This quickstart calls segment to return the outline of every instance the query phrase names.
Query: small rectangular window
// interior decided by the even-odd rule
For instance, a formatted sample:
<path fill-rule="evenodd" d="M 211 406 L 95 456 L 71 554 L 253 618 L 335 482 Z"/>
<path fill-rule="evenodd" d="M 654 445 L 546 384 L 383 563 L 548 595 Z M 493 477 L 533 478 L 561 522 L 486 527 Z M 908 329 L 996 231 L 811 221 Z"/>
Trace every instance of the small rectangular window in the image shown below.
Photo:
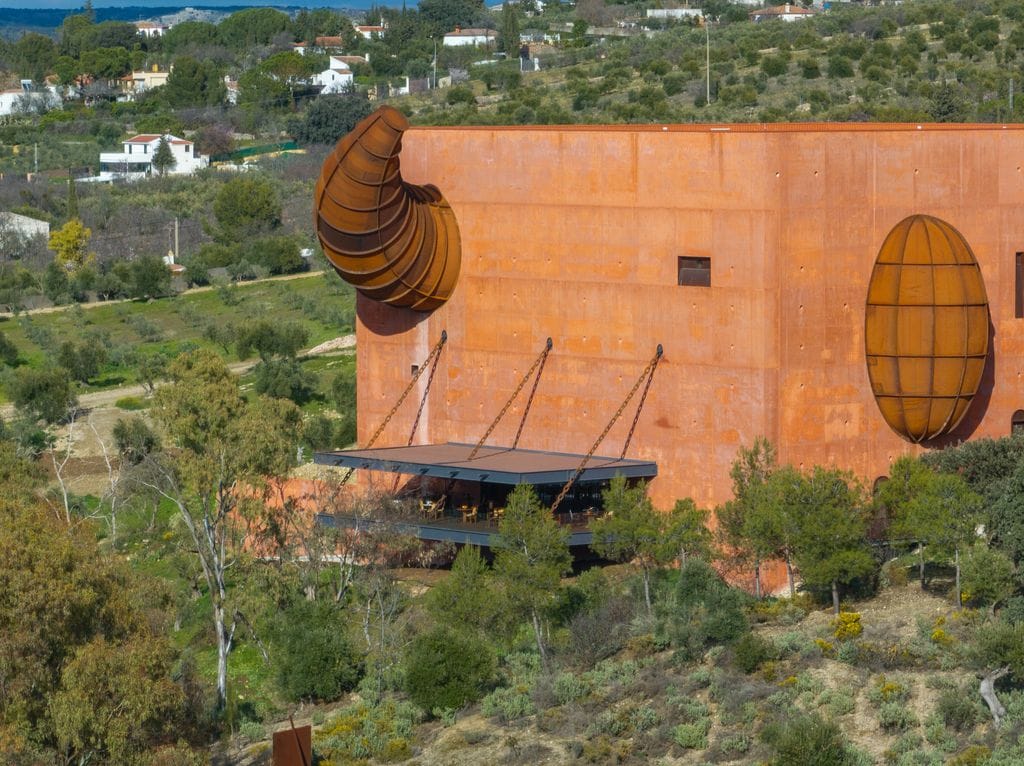
<path fill-rule="evenodd" d="M 1015 267 L 1014 295 L 1015 299 L 1015 318 L 1024 318 L 1024 253 L 1016 252 Z"/>
<path fill-rule="evenodd" d="M 418 372 L 419 370 L 419 365 L 411 365 L 410 374 L 411 376 L 415 376 Z"/>
<path fill-rule="evenodd" d="M 678 286 L 700 286 L 707 287 L 711 285 L 711 272 L 710 267 L 711 259 L 707 257 L 680 256 L 678 260 Z"/>

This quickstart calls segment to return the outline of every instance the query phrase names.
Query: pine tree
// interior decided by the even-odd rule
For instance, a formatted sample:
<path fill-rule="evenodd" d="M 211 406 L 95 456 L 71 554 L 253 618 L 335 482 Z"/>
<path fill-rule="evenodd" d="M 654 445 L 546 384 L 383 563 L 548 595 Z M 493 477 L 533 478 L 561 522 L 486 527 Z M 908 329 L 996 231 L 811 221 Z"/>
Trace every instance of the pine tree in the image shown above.
<path fill-rule="evenodd" d="M 166 137 L 162 136 L 152 159 L 152 165 L 160 176 L 164 176 L 167 172 L 175 167 L 176 161 Z"/>
<path fill-rule="evenodd" d="M 501 48 L 510 58 L 518 55 L 520 44 L 520 32 L 518 15 L 516 6 L 507 1 L 503 4 L 501 26 Z"/>

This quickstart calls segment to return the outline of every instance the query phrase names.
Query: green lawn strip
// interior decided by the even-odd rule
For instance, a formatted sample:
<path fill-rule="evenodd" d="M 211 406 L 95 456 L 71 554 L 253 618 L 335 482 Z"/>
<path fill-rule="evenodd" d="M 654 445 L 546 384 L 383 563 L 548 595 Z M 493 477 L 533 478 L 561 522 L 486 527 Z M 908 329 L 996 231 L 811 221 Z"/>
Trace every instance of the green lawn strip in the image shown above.
<path fill-rule="evenodd" d="M 97 391 L 137 383 L 134 367 L 117 363 L 117 358 L 129 349 L 144 354 L 162 353 L 173 356 L 190 347 L 204 347 L 217 351 L 229 362 L 238 361 L 232 349 L 227 352 L 203 337 L 203 329 L 210 323 L 231 323 L 241 327 L 255 319 L 301 322 L 309 334 L 308 346 L 312 347 L 352 331 L 354 312 L 354 293 L 331 275 L 315 275 L 288 281 L 270 281 L 232 286 L 226 301 L 221 291 L 215 290 L 150 301 L 99 305 L 81 311 L 71 308 L 64 311 L 0 319 L 0 328 L 19 350 L 21 361 L 30 366 L 44 365 L 48 357 L 41 344 L 58 344 L 66 340 L 79 342 L 90 333 L 101 334 L 113 359 L 89 385 L 80 387 L 81 392 Z"/>

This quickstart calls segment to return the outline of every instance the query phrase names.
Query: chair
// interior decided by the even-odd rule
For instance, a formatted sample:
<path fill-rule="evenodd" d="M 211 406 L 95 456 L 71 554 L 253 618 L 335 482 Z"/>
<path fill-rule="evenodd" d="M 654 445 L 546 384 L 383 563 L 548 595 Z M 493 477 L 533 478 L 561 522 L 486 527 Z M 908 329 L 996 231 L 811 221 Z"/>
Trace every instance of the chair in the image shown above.
<path fill-rule="evenodd" d="M 490 515 L 490 520 L 495 522 L 499 522 L 503 518 L 505 511 L 505 507 L 492 508 Z"/>
<path fill-rule="evenodd" d="M 461 508 L 463 522 L 476 522 L 478 514 L 478 506 L 473 506 Z"/>
<path fill-rule="evenodd" d="M 445 499 L 443 495 L 437 500 L 420 500 L 419 504 L 421 513 L 428 519 L 439 519 L 443 514 Z"/>

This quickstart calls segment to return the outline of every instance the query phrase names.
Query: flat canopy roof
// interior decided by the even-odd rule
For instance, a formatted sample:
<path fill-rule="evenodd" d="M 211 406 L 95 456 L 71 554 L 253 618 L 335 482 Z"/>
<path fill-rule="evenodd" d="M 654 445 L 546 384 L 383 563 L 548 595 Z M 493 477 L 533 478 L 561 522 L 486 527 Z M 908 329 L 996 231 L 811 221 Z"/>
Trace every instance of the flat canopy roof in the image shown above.
<path fill-rule="evenodd" d="M 514 485 L 522 483 L 533 485 L 566 483 L 583 460 L 584 455 L 492 446 L 483 446 L 472 460 L 467 460 L 475 445 L 450 443 L 314 453 L 314 462 L 318 464 L 439 478 Z M 608 480 L 619 474 L 627 478 L 651 478 L 657 475 L 657 466 L 655 462 L 594 456 L 587 462 L 577 482 L 590 482 Z"/>

